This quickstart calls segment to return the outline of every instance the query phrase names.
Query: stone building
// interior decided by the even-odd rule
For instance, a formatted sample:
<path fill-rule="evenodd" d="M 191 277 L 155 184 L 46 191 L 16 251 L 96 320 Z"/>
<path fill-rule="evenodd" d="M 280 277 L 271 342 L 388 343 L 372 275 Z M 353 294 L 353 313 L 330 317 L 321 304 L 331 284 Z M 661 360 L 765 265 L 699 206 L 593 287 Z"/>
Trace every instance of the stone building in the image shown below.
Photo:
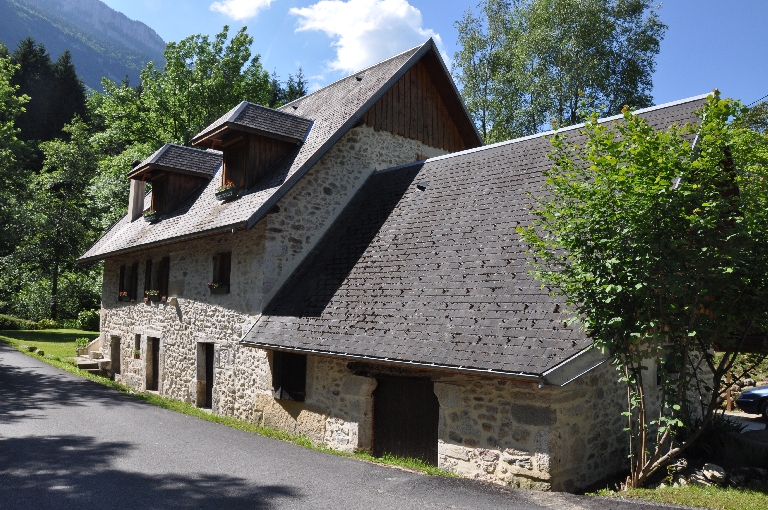
<path fill-rule="evenodd" d="M 301 434 L 336 449 L 416 457 L 466 476 L 522 487 L 575 491 L 624 467 L 623 394 L 613 369 L 580 332 L 563 324 L 559 302 L 533 281 L 515 227 L 530 221 L 525 194 L 539 190 L 550 144 L 545 134 L 484 147 L 435 46 L 432 40 L 275 110 L 243 102 L 192 139 L 197 148 L 167 145 L 130 171 L 131 193 L 128 213 L 80 259 L 84 262 L 104 260 L 100 345 L 115 379 L 139 390 L 152 391 L 228 415 Z M 643 114 L 658 127 L 693 120 L 702 97 L 646 110 Z"/>

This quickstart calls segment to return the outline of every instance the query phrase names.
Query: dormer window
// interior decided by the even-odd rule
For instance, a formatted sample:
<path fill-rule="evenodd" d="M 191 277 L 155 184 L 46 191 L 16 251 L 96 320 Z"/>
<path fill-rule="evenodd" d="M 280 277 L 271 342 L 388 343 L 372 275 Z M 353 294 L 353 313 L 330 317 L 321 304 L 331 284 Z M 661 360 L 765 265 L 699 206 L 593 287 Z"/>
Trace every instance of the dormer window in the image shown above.
<path fill-rule="evenodd" d="M 143 215 L 150 222 L 156 221 L 176 210 L 192 192 L 207 184 L 221 166 L 222 156 L 218 151 L 203 150 L 167 144 L 148 159 L 135 166 L 128 176 L 131 180 L 148 182 L 152 185 L 151 203 Z M 136 197 L 131 197 L 131 203 L 136 202 Z"/>
<path fill-rule="evenodd" d="M 257 184 L 282 158 L 302 144 L 312 124 L 310 119 L 246 102 L 243 102 L 192 139 L 194 145 L 222 151 L 224 156 L 224 167 L 220 186 L 217 190 L 217 199 L 228 200 L 239 196 L 239 190 L 248 189 Z M 238 192 L 221 193 L 231 182 Z"/>

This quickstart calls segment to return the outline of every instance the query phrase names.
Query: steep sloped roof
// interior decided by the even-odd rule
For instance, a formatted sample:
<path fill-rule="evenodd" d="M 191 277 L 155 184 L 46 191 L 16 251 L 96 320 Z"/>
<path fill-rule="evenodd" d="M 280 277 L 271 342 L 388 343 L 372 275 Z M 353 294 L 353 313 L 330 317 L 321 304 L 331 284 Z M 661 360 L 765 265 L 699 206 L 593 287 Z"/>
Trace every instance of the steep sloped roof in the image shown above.
<path fill-rule="evenodd" d="M 84 262 L 102 259 L 107 256 L 130 251 L 158 244 L 177 241 L 244 226 L 252 227 L 348 129 L 354 126 L 365 111 L 412 65 L 430 51 L 437 51 L 434 43 L 431 39 L 422 46 L 409 50 L 327 86 L 313 93 L 281 107 L 279 111 L 312 120 L 312 125 L 303 143 L 278 162 L 262 181 L 246 191 L 239 200 L 222 203 L 215 199 L 215 189 L 220 185 L 217 178 L 212 179 L 208 186 L 194 193 L 175 211 L 168 213 L 161 222 L 154 224 L 138 221 L 131 222 L 127 216 L 120 220 L 78 260 Z"/>
<path fill-rule="evenodd" d="M 563 324 L 562 301 L 552 297 L 529 274 L 528 256 L 514 229 L 531 221 L 528 193 L 541 193 L 544 169 L 552 165 L 546 154 L 553 149 L 546 133 L 444 156 L 374 174 L 366 182 L 315 249 L 273 299 L 242 342 L 250 345 L 392 362 L 513 375 L 537 376 L 578 354 L 592 342 L 581 332 Z M 693 112 L 703 105 L 703 96 L 639 112 L 658 128 L 697 121 Z M 582 136 L 573 128 L 569 130 L 576 141 Z"/>
<path fill-rule="evenodd" d="M 222 152 L 213 150 L 203 150 L 172 144 L 166 144 L 130 171 L 127 178 L 131 178 L 150 169 L 157 169 L 180 172 L 209 178 L 214 175 L 222 163 Z"/>
<path fill-rule="evenodd" d="M 313 120 L 282 111 L 276 110 L 244 101 L 243 101 L 194 137 L 191 142 L 196 145 L 223 129 L 230 127 L 295 143 L 299 143 L 303 141 Z"/>

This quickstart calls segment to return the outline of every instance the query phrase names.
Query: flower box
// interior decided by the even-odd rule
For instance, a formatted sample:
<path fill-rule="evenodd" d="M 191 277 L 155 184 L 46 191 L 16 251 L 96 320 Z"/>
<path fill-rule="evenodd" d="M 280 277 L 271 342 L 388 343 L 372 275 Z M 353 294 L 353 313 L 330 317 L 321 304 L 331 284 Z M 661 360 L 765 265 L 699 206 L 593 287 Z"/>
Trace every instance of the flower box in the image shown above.
<path fill-rule="evenodd" d="M 227 187 L 223 187 L 218 189 L 215 194 L 217 200 L 224 201 L 228 201 L 233 200 L 239 198 L 242 190 L 238 187 L 234 186 Z"/>
<path fill-rule="evenodd" d="M 160 215 L 157 211 L 153 210 L 148 210 L 143 212 L 143 217 L 145 221 L 149 223 L 153 223 L 159 220 L 160 219 Z"/>
<path fill-rule="evenodd" d="M 220 283 L 207 283 L 210 290 L 210 294 L 214 295 L 215 294 L 228 294 L 230 290 L 230 284 Z"/>
<path fill-rule="evenodd" d="M 131 298 L 129 294 L 127 293 L 121 293 L 119 296 L 119 301 L 124 302 L 130 302 L 131 300 Z"/>
<path fill-rule="evenodd" d="M 145 291 L 145 302 L 158 302 L 161 300 L 161 296 L 160 296 L 158 291 Z"/>
<path fill-rule="evenodd" d="M 140 359 L 140 350 L 137 349 L 133 351 L 134 357 L 134 359 Z"/>

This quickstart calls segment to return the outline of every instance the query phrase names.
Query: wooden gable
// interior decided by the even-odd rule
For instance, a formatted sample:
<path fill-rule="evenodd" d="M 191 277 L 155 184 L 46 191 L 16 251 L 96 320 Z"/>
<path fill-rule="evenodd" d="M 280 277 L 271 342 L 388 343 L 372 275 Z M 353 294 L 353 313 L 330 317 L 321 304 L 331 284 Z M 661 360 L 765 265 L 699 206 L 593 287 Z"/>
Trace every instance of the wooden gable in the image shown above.
<path fill-rule="evenodd" d="M 455 152 L 483 145 L 457 96 L 453 86 L 433 50 L 417 62 L 394 84 L 381 97 L 361 118 L 361 122 L 378 130 L 385 130 L 397 135 L 420 141 L 426 145 L 443 149 L 449 152 Z"/>

